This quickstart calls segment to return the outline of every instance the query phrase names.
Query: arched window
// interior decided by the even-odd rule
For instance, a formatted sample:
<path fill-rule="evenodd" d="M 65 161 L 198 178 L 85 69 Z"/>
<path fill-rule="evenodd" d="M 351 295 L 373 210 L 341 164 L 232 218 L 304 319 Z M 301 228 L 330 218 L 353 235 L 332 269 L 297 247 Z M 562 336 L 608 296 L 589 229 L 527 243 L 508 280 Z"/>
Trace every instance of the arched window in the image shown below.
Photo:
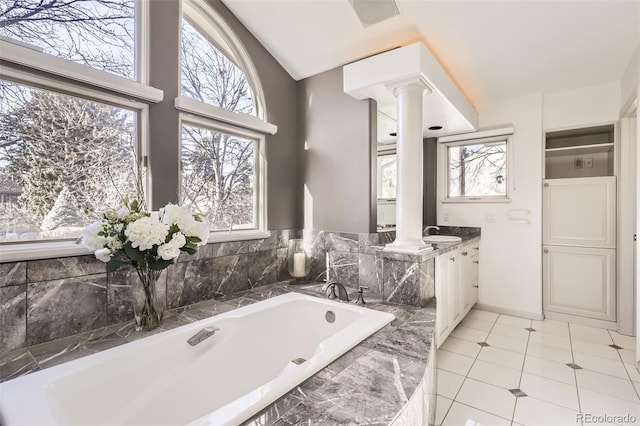
<path fill-rule="evenodd" d="M 83 227 L 94 221 L 94 213 L 116 206 L 123 195 L 144 196 L 155 190 L 153 179 L 143 179 L 139 171 L 156 160 L 149 153 L 149 123 L 166 117 L 148 106 L 163 100 L 164 93 L 176 87 L 150 87 L 147 71 L 165 62 L 165 53 L 180 71 L 180 94 L 175 100 L 176 140 L 170 135 L 159 145 L 180 143 L 180 150 L 160 150 L 164 160 L 180 160 L 180 180 L 175 188 L 161 188 L 165 195 L 179 193 L 179 199 L 209 219 L 214 227 L 210 241 L 258 238 L 266 238 L 265 135 L 276 133 L 277 127 L 267 122 L 264 97 L 256 69 L 236 34 L 205 0 L 184 0 L 171 4 L 181 11 L 174 22 L 180 22 L 180 35 L 171 32 L 172 42 L 179 42 L 180 52 L 168 53 L 149 49 L 149 41 L 165 28 L 149 24 L 149 13 L 166 10 L 167 3 L 154 0 L 90 0 L 67 2 L 47 0 L 38 2 L 12 2 L 12 6 L 0 11 L 0 158 L 0 257 L 5 261 L 85 254 L 85 249 L 73 243 Z"/>
<path fill-rule="evenodd" d="M 242 45 L 220 17 L 205 3 L 199 0 L 184 0 L 181 28 L 181 95 L 176 105 L 190 114 L 181 114 L 181 174 L 180 201 L 207 218 L 211 225 L 214 241 L 217 234 L 225 238 L 232 232 L 249 235 L 266 231 L 266 225 L 264 140 L 264 133 L 273 133 L 273 128 L 265 122 L 262 92 L 254 67 Z"/>

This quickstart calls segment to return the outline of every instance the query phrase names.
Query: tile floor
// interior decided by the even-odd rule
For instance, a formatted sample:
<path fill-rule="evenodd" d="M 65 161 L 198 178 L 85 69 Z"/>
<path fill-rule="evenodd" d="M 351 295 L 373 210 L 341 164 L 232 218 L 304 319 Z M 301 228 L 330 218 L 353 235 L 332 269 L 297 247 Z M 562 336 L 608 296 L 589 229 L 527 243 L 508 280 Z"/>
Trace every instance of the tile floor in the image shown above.
<path fill-rule="evenodd" d="M 535 321 L 473 309 L 444 342 L 437 354 L 437 390 L 436 425 L 473 426 L 521 425 L 526 426 L 640 424 L 640 375 L 635 367 L 635 338 L 621 335 L 616 332 L 551 320 Z"/>

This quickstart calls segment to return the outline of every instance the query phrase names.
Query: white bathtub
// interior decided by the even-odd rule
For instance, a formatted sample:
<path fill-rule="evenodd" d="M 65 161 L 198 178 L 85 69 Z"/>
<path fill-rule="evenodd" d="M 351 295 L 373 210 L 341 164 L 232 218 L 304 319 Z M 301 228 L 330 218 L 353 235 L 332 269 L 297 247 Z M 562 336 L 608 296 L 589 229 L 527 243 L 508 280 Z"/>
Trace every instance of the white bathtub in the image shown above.
<path fill-rule="evenodd" d="M 246 420 L 395 318 L 391 314 L 294 293 L 289 293 L 207 319 L 0 384 L 0 424 L 5 426 L 22 425 L 185 425 L 236 425 Z M 220 331 L 192 348 L 186 340 L 203 328 L 212 325 L 218 327 Z M 332 324 L 326 320 L 327 311 L 333 311 L 336 319 Z M 307 359 L 299 365 L 291 361 L 299 358 Z"/>

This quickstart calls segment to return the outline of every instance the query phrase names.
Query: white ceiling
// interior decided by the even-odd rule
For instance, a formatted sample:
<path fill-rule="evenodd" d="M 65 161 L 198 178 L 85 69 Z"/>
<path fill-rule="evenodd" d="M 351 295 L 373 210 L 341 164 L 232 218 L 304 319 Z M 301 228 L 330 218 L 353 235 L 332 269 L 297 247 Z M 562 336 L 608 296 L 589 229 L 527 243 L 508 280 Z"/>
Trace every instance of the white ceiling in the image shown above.
<path fill-rule="evenodd" d="M 425 43 L 476 109 L 480 111 L 487 102 L 535 92 L 552 92 L 620 80 L 639 42 L 640 0 L 573 1 L 486 1 L 482 0 L 468 1 L 397 0 L 401 15 L 363 29 L 347 0 L 222 0 L 226 5 L 296 80 L 302 79 L 388 49 L 418 41 Z"/>

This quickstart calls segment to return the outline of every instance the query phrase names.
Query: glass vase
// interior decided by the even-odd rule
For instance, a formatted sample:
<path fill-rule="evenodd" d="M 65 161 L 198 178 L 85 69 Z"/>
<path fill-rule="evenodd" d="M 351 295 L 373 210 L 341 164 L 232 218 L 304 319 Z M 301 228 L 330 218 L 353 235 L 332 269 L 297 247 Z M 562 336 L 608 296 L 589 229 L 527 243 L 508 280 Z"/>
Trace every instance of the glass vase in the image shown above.
<path fill-rule="evenodd" d="M 289 274 L 297 280 L 302 281 L 310 273 L 310 259 L 308 247 L 307 247 L 302 239 L 289 239 L 287 265 Z"/>
<path fill-rule="evenodd" d="M 133 289 L 133 304 L 136 327 L 136 331 L 148 331 L 159 327 L 162 321 L 165 305 L 166 291 L 162 291 L 159 279 L 162 271 L 157 271 L 146 268 L 136 268 L 138 280 L 134 280 Z"/>

